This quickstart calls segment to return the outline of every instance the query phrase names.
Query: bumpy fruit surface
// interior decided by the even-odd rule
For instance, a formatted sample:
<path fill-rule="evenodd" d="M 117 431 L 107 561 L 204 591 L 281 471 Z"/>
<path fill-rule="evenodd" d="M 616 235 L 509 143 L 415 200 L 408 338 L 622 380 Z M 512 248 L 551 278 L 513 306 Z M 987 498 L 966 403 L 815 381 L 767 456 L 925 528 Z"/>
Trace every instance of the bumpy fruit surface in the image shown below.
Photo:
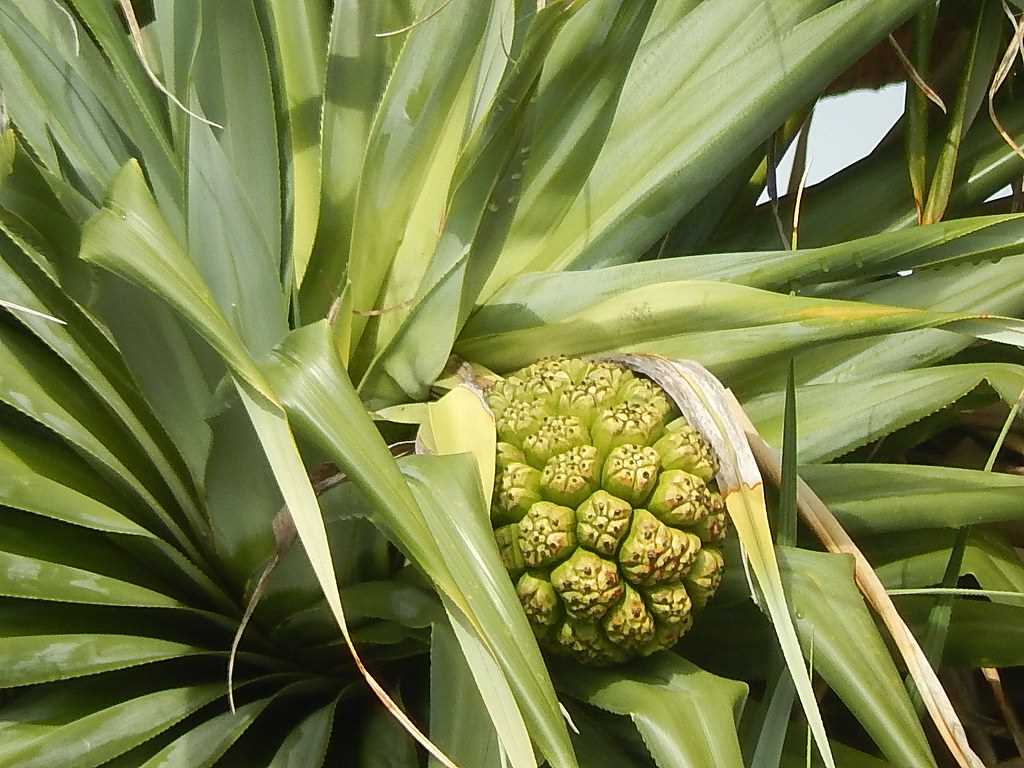
<path fill-rule="evenodd" d="M 498 445 L 492 519 L 499 550 L 538 640 L 545 649 L 596 665 L 614 664 L 670 647 L 693 625 L 694 616 L 712 597 L 720 584 L 725 563 L 720 546 L 726 534 L 727 515 L 714 483 L 718 463 L 707 441 L 681 416 L 659 386 L 616 363 L 559 358 L 542 360 L 490 385 L 486 398 L 497 419 Z"/>

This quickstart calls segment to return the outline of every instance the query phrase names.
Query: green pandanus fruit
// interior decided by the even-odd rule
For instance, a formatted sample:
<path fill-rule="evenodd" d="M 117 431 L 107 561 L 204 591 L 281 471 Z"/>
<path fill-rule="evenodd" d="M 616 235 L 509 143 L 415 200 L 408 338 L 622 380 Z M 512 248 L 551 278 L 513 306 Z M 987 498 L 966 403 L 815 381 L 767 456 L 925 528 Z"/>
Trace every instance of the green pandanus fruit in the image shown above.
<path fill-rule="evenodd" d="M 561 358 L 542 360 L 507 377 L 490 381 L 484 394 L 496 418 L 498 438 L 492 517 L 498 547 L 528 618 L 542 646 L 549 652 L 567 654 L 582 662 L 600 665 L 614 664 L 670 647 L 693 625 L 694 615 L 708 603 L 720 584 L 725 564 L 720 547 L 727 530 L 725 506 L 713 483 L 718 463 L 707 440 L 677 412 L 675 405 L 657 385 L 618 363 Z"/>

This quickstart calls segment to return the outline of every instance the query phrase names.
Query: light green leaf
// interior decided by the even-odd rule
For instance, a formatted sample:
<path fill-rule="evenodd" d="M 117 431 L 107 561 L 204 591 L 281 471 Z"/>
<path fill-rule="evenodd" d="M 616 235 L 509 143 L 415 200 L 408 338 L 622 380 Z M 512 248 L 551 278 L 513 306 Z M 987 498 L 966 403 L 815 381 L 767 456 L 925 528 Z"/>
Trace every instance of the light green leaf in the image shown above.
<path fill-rule="evenodd" d="M 486 297 L 518 271 L 566 214 L 583 187 L 607 139 L 621 91 L 637 55 L 637 49 L 654 6 L 666 7 L 679 4 L 624 4 L 593 1 L 574 17 L 553 42 L 537 91 L 534 122 L 523 173 L 522 192 L 506 237 L 493 243 L 492 249 L 503 249 L 500 254 L 487 254 L 487 259 L 499 261 L 482 292 Z"/>
<path fill-rule="evenodd" d="M 393 263 L 418 267 L 410 276 L 395 272 L 402 285 L 391 283 L 390 294 L 404 301 L 414 298 L 425 263 L 437 240 L 449 183 L 463 135 L 475 73 L 474 58 L 490 14 L 490 3 L 471 3 L 459 9 L 459 13 L 442 13 L 404 33 L 407 38 L 390 78 L 370 132 L 352 226 L 352 242 L 348 271 L 353 293 L 353 350 L 369 320 L 361 312 L 378 308 Z M 429 0 L 421 9 L 428 14 L 446 0 Z M 439 50 L 449 51 L 449 55 L 437 56 Z"/>
<path fill-rule="evenodd" d="M 1024 368 L 1006 364 L 966 364 L 916 370 L 843 383 L 811 385 L 798 387 L 799 417 L 799 455 L 804 462 L 821 462 L 839 456 L 921 419 L 954 402 L 987 380 L 1005 401 L 1014 402 L 1024 386 Z M 782 393 L 758 397 L 743 405 L 767 442 L 777 445 L 781 442 L 781 417 Z M 841 410 L 835 407 L 836 403 L 843 403 Z"/>
<path fill-rule="evenodd" d="M 891 657 L 853 579 L 853 561 L 851 557 L 783 547 L 779 549 L 780 567 L 790 600 L 791 609 L 805 655 L 813 654 L 814 671 L 823 678 L 844 702 L 889 760 L 900 766 L 935 766 L 931 750 Z"/>
<path fill-rule="evenodd" d="M 492 650 L 474 631 L 468 620 L 453 606 L 448 611 L 449 620 L 462 652 L 465 663 L 469 667 L 479 695 L 490 720 L 489 727 L 483 731 L 485 737 L 492 728 L 497 735 L 502 753 L 513 768 L 536 768 L 537 764 L 527 727 L 510 685 Z"/>
<path fill-rule="evenodd" d="M 376 515 L 375 519 L 398 546 L 425 570 L 440 589 L 461 604 L 460 594 L 437 550 L 421 513 L 381 436 L 366 413 L 334 349 L 327 323 L 322 321 L 292 333 L 267 361 L 265 370 L 298 433 L 319 446 L 364 493 Z"/>
<path fill-rule="evenodd" d="M 450 197 L 441 226 L 430 233 L 436 242 L 417 291 L 415 304 L 410 310 L 396 303 L 378 319 L 376 343 L 380 349 L 360 384 L 360 391 L 370 399 L 421 399 L 447 362 L 449 351 L 490 268 L 509 223 L 509 208 L 520 186 L 525 135 L 530 132 L 530 100 L 547 55 L 557 35 L 577 5 L 562 2 L 545 7 L 533 18 L 514 67 L 507 70 L 497 88 L 490 111 L 478 105 L 481 117 L 453 169 Z M 392 273 L 404 277 L 414 270 L 396 260 Z M 492 27 L 501 21 L 491 17 Z"/>
<path fill-rule="evenodd" d="M 676 655 L 666 652 L 636 663 L 625 671 L 611 671 L 566 665 L 557 672 L 558 685 L 580 701 L 632 719 L 656 763 L 661 766 L 720 766 L 724 768 L 738 768 L 744 765 L 736 735 L 736 724 L 747 694 L 747 685 L 722 678 L 703 671 Z"/>
<path fill-rule="evenodd" d="M 883 304 L 894 302 L 903 305 L 947 312 L 991 313 L 1018 316 L 1024 314 L 1024 296 L 1016 287 L 1024 277 L 1024 257 L 1006 257 L 996 264 L 962 265 L 949 268 L 918 270 L 909 276 L 876 281 L 859 290 L 849 290 L 844 298 L 853 298 Z M 940 362 L 969 347 L 974 342 L 966 335 L 928 329 L 889 336 L 860 339 L 829 344 L 798 356 L 798 383 L 829 383 L 863 378 L 867 379 Z M 781 388 L 784 361 L 767 361 L 762 369 L 743 380 L 744 397 Z M 989 350 L 988 355 L 993 356 L 996 350 Z"/>
<path fill-rule="evenodd" d="M 575 766 L 576 762 L 558 704 L 541 655 L 518 598 L 497 551 L 475 462 L 468 456 L 411 457 L 400 463 L 441 554 L 465 597 L 469 611 L 462 610 L 473 622 L 472 627 L 500 667 L 535 742 L 553 766 Z M 518 749 L 521 745 L 504 739 L 512 722 L 494 722 L 507 750 Z M 487 670 L 475 669 L 479 686 L 481 677 Z"/>
<path fill-rule="evenodd" d="M 281 92 L 278 121 L 288 140 L 283 153 L 289 196 L 286 200 L 286 231 L 291 233 L 291 243 L 287 246 L 286 273 L 296 288 L 302 283 L 310 257 L 316 232 L 321 192 L 321 116 L 323 107 L 326 52 L 328 40 L 328 20 L 326 6 L 316 0 L 271 0 L 265 5 L 270 21 L 270 41 L 278 68 L 277 85 Z"/>
<path fill-rule="evenodd" d="M 681 280 L 721 280 L 763 289 L 782 290 L 835 280 L 864 279 L 931 265 L 950 265 L 971 261 L 971 270 L 980 268 L 974 262 L 1017 254 L 1024 243 L 1024 218 L 1014 215 L 962 219 L 868 237 L 819 248 L 712 254 L 662 259 L 606 268 L 571 272 L 527 273 L 515 278 L 476 311 L 463 332 L 467 338 L 530 327 L 538 316 L 549 322 L 561 320 L 626 290 Z M 877 303 L 906 305 L 903 301 L 879 298 L 872 298 Z"/>
<path fill-rule="evenodd" d="M 936 327 L 984 336 L 996 336 L 1011 343 L 1024 344 L 1024 322 L 1009 320 L 995 320 L 965 313 L 932 313 L 917 309 L 875 305 L 862 302 L 841 302 L 767 292 L 728 283 L 693 281 L 659 283 L 621 292 L 551 323 L 544 316 L 534 315 L 528 328 L 461 339 L 455 350 L 464 358 L 502 372 L 519 368 L 544 355 L 583 355 L 618 350 L 698 360 L 718 375 L 732 379 L 762 364 L 765 355 L 785 353 L 823 342 Z"/>
<path fill-rule="evenodd" d="M 495 475 L 496 429 L 493 415 L 477 393 L 466 387 L 457 387 L 436 402 L 427 405 L 427 422 L 420 434 L 427 433 L 424 437 L 432 452 L 444 455 L 468 453 L 474 457 L 480 479 L 480 487 L 485 499 L 493 487 Z"/>
<path fill-rule="evenodd" d="M 743 158 L 874 43 L 899 24 L 920 4 L 917 0 L 844 0 L 802 19 L 805 4 L 780 6 L 785 16 L 777 21 L 774 7 L 749 8 L 720 0 L 703 4 L 645 47 L 644 67 L 628 80 L 609 138 L 584 189 L 565 218 L 522 271 L 612 264 L 634 259 L 707 192 L 710 183 L 725 176 L 735 162 Z M 732 15 L 739 17 L 716 38 L 705 32 L 709 16 L 725 21 Z M 650 107 L 636 110 L 630 96 L 635 87 Z M 712 58 L 706 49 L 722 45 L 724 54 Z"/>
<path fill-rule="evenodd" d="M 281 407 L 254 396 L 243 384 L 236 381 L 236 387 L 257 434 L 284 501 L 331 612 L 347 641 L 348 633 L 324 523 L 317 500 L 311 485 L 285 414 Z"/>
<path fill-rule="evenodd" d="M 342 292 L 348 262 L 357 192 L 371 125 L 386 83 L 404 40 L 404 36 L 377 37 L 381 32 L 405 27 L 412 19 L 408 0 L 380 0 L 370 3 L 353 0 L 338 0 L 334 6 L 327 57 L 322 145 L 322 190 L 316 239 L 301 290 L 301 311 L 304 322 L 311 322 L 326 316 L 332 301 Z"/>

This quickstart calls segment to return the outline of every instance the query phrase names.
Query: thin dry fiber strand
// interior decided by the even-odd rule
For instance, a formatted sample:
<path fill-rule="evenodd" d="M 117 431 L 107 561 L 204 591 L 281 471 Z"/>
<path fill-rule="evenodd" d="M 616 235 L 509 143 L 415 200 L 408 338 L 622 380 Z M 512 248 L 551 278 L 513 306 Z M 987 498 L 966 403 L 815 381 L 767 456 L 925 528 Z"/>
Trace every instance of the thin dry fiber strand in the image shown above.
<path fill-rule="evenodd" d="M 141 29 L 130 0 L 119 0 L 119 4 L 128 26 L 135 51 L 147 75 L 155 87 L 183 111 L 190 116 L 212 127 L 223 129 L 223 125 L 209 120 L 187 108 L 179 99 L 164 86 L 151 67 L 146 57 Z"/>
<path fill-rule="evenodd" d="M 21 313 L 41 318 L 62 325 L 66 325 L 65 321 L 61 319 L 43 312 L 38 311 L 15 303 L 0 299 L 0 306 L 9 310 L 15 313 Z"/>
<path fill-rule="evenodd" d="M 454 0 L 446 0 L 440 6 L 420 19 L 416 19 L 406 26 L 393 30 L 383 32 L 375 33 L 375 37 L 380 38 L 385 38 L 399 35 L 412 30 L 424 23 L 429 21 L 438 15 L 448 7 Z"/>

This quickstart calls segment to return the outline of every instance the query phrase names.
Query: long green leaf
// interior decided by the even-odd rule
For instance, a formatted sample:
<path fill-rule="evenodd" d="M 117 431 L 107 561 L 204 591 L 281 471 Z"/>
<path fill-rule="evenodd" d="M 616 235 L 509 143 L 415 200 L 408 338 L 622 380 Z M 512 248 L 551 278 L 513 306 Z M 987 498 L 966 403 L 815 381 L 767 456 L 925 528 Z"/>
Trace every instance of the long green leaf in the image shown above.
<path fill-rule="evenodd" d="M 104 672 L 204 652 L 195 647 L 153 638 L 87 633 L 7 637 L 0 639 L 0 650 L 9 661 L 0 675 L 0 688 L 41 683 Z"/>
<path fill-rule="evenodd" d="M 412 249 L 408 258 L 421 263 L 400 300 L 409 300 L 415 292 L 424 254 L 432 253 L 457 151 L 462 139 L 474 73 L 471 64 L 490 15 L 489 3 L 472 3 L 454 13 L 443 12 L 409 30 L 371 128 L 353 220 L 348 275 L 352 283 L 353 307 L 352 337 L 357 343 L 368 321 L 365 311 L 377 309 L 392 263 L 402 259 L 401 248 Z M 422 7 L 427 14 L 437 9 L 444 0 L 432 0 Z M 431 171 L 436 165 L 443 169 L 432 179 Z M 450 55 L 436 56 L 438 50 L 450 51 Z M 417 205 L 427 189 L 424 206 Z M 424 211 L 420 219 L 413 215 L 416 210 Z M 392 296 L 399 290 L 393 285 Z"/>
<path fill-rule="evenodd" d="M 523 134 L 528 131 L 529 103 L 548 52 L 577 5 L 558 3 L 541 10 L 531 23 L 515 64 L 497 85 L 491 110 L 478 107 L 483 114 L 453 169 L 452 188 L 443 223 L 433 251 L 417 294 L 417 302 L 410 311 L 396 305 L 377 324 L 377 343 L 383 345 L 359 387 L 372 399 L 420 399 L 445 365 L 449 352 L 494 257 L 488 249 L 499 248 L 508 222 L 509 201 L 520 185 Z M 415 270 L 397 260 L 393 269 L 403 276 Z M 451 306 L 460 306 L 460 312 L 448 311 Z"/>
<path fill-rule="evenodd" d="M 32 309 L 61 317 L 65 324 L 56 324 L 35 316 L 21 317 L 21 322 L 71 367 L 113 413 L 143 450 L 190 519 L 190 523 L 197 532 L 204 528 L 185 469 L 136 387 L 118 351 L 91 316 L 65 294 L 33 263 L 34 259 L 26 254 L 32 247 L 23 242 L 21 252 L 4 239 L 0 239 L 0 292 Z"/>
<path fill-rule="evenodd" d="M 586 181 L 607 139 L 616 111 L 616 106 L 655 5 L 662 7 L 675 4 L 620 4 L 593 1 L 572 19 L 554 42 L 538 86 L 532 136 L 522 174 L 522 189 L 506 238 L 494 242 L 491 248 L 503 248 L 496 270 L 488 276 L 488 285 L 501 285 L 525 262 L 566 214 Z M 484 296 L 494 290 L 484 286 Z M 488 261 L 496 258 L 487 253 Z"/>
<path fill-rule="evenodd" d="M 120 485 L 138 500 L 130 509 L 156 531 L 164 531 L 185 551 L 198 557 L 194 546 L 174 513 L 174 508 L 154 469 L 143 460 L 136 444 L 81 384 L 80 380 L 43 346 L 8 327 L 0 327 L 0 401 L 52 431 L 95 465 L 106 478 Z"/>
<path fill-rule="evenodd" d="M 5 75 L 5 102 L 20 131 L 50 171 L 60 173 L 62 159 L 71 165 L 78 190 L 98 203 L 108 184 L 130 153 L 116 124 L 98 96 L 75 70 L 65 66 L 60 53 L 55 52 L 15 4 L 4 4 L 0 9 L 0 35 L 5 43 L 0 48 L 0 69 Z M 49 94 L 64 93 L 63 98 L 53 99 Z"/>
<path fill-rule="evenodd" d="M 949 635 L 945 649 L 943 663 L 949 665 L 976 667 L 1014 667 L 1024 664 L 1024 608 L 976 600 L 959 600 L 954 603 Z M 926 621 L 931 598 L 904 597 L 899 599 L 900 611 L 912 626 L 923 627 Z M 993 631 L 993 627 L 998 627 L 1000 631 Z"/>
<path fill-rule="evenodd" d="M 144 763 L 139 768 L 207 768 L 215 763 L 225 751 L 241 737 L 274 699 L 269 697 L 249 703 L 232 712 L 226 712 L 204 722 L 173 741 Z"/>
<path fill-rule="evenodd" d="M 405 460 L 402 466 L 439 548 L 471 607 L 471 615 L 476 621 L 475 628 L 504 674 L 505 681 L 496 680 L 494 684 L 510 687 L 533 738 L 551 763 L 558 766 L 576 766 L 564 721 L 541 655 L 493 539 L 476 463 L 468 457 L 424 457 Z M 507 743 L 505 738 L 514 729 L 514 722 L 494 722 L 507 751 L 521 747 L 514 741 Z"/>
<path fill-rule="evenodd" d="M 921 530 L 908 534 L 888 534 L 886 538 L 864 539 L 862 546 L 876 564 L 876 570 L 887 587 L 895 589 L 921 588 L 941 583 L 955 543 L 955 532 L 948 530 Z M 961 571 L 974 577 L 985 589 L 1017 593 L 1024 592 L 1024 566 L 1010 544 L 998 532 L 975 530 L 967 538 Z M 1019 598 L 1005 598 L 992 596 L 992 601 L 1019 604 Z"/>
<path fill-rule="evenodd" d="M 143 587 L 82 569 L 3 551 L 0 551 L 0 594 L 19 598 L 104 605 L 117 605 L 129 607 L 183 607 L 177 600 Z"/>
<path fill-rule="evenodd" d="M 927 740 L 904 689 L 894 663 L 854 582 L 852 557 L 812 552 L 787 547 L 780 549 L 780 566 L 791 601 L 791 610 L 806 654 L 813 650 L 814 671 L 823 677 L 865 728 L 886 757 L 895 764 L 909 767 L 935 765 Z"/>
<path fill-rule="evenodd" d="M 172 150 L 167 109 L 178 109 L 167 103 L 150 81 L 117 12 L 115 4 L 96 0 L 68 0 L 96 40 L 106 57 L 89 70 L 89 83 L 95 83 L 105 76 L 110 78 L 114 86 L 105 103 L 118 106 L 114 116 L 141 152 L 141 157 L 154 184 L 156 195 L 175 228 L 180 225 L 183 212 L 181 195 L 182 173 L 179 161 Z M 79 57 L 70 60 L 75 66 Z M 86 51 L 92 46 L 87 42 Z"/>
<path fill-rule="evenodd" d="M 918 270 L 913 275 L 882 280 L 848 292 L 848 297 L 880 303 L 897 302 L 903 305 L 948 312 L 1002 313 L 1017 316 L 1024 314 L 1024 296 L 1016 287 L 1024 275 L 1024 258 L 1010 256 L 995 264 L 961 265 L 950 269 Z M 921 330 L 892 336 L 868 338 L 830 344 L 798 356 L 798 383 L 829 383 L 881 376 L 944 361 L 972 345 L 970 337 L 938 330 Z M 744 396 L 781 389 L 785 371 L 785 360 L 766 361 L 761 369 L 743 382 Z"/>
<path fill-rule="evenodd" d="M 710 58 L 697 46 L 689 58 L 676 53 L 689 50 L 688 42 L 700 47 L 707 16 L 727 13 L 728 1 L 717 0 L 684 17 L 678 24 L 678 35 L 662 34 L 647 55 L 648 68 L 635 82 L 653 88 L 653 94 L 673 94 L 658 107 L 641 112 L 627 111 L 629 83 L 621 101 L 623 111 L 586 186 L 566 217 L 522 271 L 619 263 L 637 258 L 675 220 L 705 196 L 710 181 L 722 178 L 736 161 L 755 149 L 793 112 L 802 107 L 834 77 L 920 5 L 916 0 L 845 0 L 804 19 L 793 18 L 774 34 L 773 10 L 764 7 L 762 13 L 732 5 L 754 31 L 750 46 L 737 46 L 735 27 L 730 27 L 722 42 L 728 53 L 714 62 L 719 68 L 701 71 L 694 63 Z M 617 134 L 629 139 L 615 141 Z"/>
<path fill-rule="evenodd" d="M 187 257 L 175 246 L 135 164 L 128 164 L 115 183 L 110 205 L 89 222 L 82 251 L 91 260 L 137 282 L 157 294 L 184 316 L 224 359 L 234 372 L 234 383 L 256 431 L 284 501 L 331 612 L 349 648 L 355 654 L 344 614 L 323 518 L 283 407 L 278 402 L 270 384 L 213 302 L 208 289 Z M 387 694 L 367 672 L 366 679 L 378 696 L 387 702 Z M 395 714 L 412 733 L 417 730 L 404 714 Z M 140 260 L 139 252 L 148 257 Z"/>
<path fill-rule="evenodd" d="M 950 266 L 965 262 L 973 263 L 1017 254 L 1024 241 L 1024 220 L 1016 216 L 952 220 L 929 226 L 872 236 L 821 248 L 713 254 L 671 258 L 594 270 L 525 274 L 518 277 L 476 310 L 462 334 L 468 338 L 530 327 L 538 316 L 549 322 L 566 318 L 589 306 L 627 290 L 680 280 L 721 280 L 757 288 L 786 290 L 828 281 L 887 276 L 901 270 L 911 270 L 932 265 Z M 897 300 L 874 299 L 878 303 L 906 304 Z"/>
<path fill-rule="evenodd" d="M 929 100 L 923 88 L 915 86 L 912 80 L 908 80 L 905 97 L 906 134 L 903 140 L 907 159 L 907 167 L 913 192 L 915 205 L 919 213 L 924 209 L 927 185 L 927 158 L 929 123 Z M 928 4 L 915 15 L 913 25 L 913 43 L 912 64 L 922 79 L 927 83 L 930 71 L 932 41 L 937 19 L 937 6 Z"/>
<path fill-rule="evenodd" d="M 622 292 L 554 322 L 534 313 L 528 328 L 464 339 L 455 347 L 460 356 L 499 371 L 513 370 L 547 354 L 589 354 L 618 350 L 697 360 L 722 377 L 736 377 L 762 363 L 765 355 L 786 353 L 811 344 L 932 327 L 940 327 L 1024 343 L 1017 321 L 990 321 L 982 316 L 965 313 L 930 313 L 922 310 L 782 295 L 725 283 L 694 281 L 660 283 Z"/>
<path fill-rule="evenodd" d="M 281 190 L 272 85 L 256 12 L 249 0 L 227 0 L 213 4 L 203 3 L 202 38 L 191 75 L 196 89 L 192 107 L 225 127 L 216 130 L 196 119 L 190 121 L 187 163 L 188 252 L 221 309 L 253 354 L 263 355 L 282 339 L 287 329 L 285 293 L 281 285 Z"/>
<path fill-rule="evenodd" d="M 334 6 L 327 57 L 322 145 L 322 190 L 316 239 L 301 290 L 301 315 L 306 323 L 325 317 L 331 304 L 341 292 L 348 262 L 357 192 L 372 121 L 392 68 L 404 41 L 403 36 L 377 37 L 378 33 L 404 27 L 413 20 L 407 0 L 386 0 L 370 3 L 353 0 L 339 0 Z"/>
<path fill-rule="evenodd" d="M 156 735 L 223 694 L 223 685 L 204 685 L 165 690 L 127 700 L 55 728 L 33 739 L 11 741 L 0 748 L 0 765 L 4 768 L 47 768 L 54 765 L 73 765 L 80 768 L 94 768 Z"/>
<path fill-rule="evenodd" d="M 987 381 L 1006 402 L 1013 402 L 1024 387 L 1024 367 L 1003 364 L 948 365 L 947 366 L 908 371 L 861 381 L 813 385 L 798 388 L 800 436 L 799 445 L 801 460 L 807 462 L 821 462 L 841 455 L 921 419 L 954 402 Z M 751 419 L 768 442 L 779 445 L 782 437 L 781 411 L 782 393 L 757 397 L 744 405 Z M 835 406 L 839 401 L 845 406 L 837 411 Z"/>
<path fill-rule="evenodd" d="M 442 749 L 459 765 L 483 768 L 501 768 L 499 747 L 494 727 L 486 715 L 484 703 L 452 629 L 448 625 L 439 623 L 432 628 L 431 651 L 430 734 Z"/>
<path fill-rule="evenodd" d="M 977 17 L 956 95 L 948 121 L 944 144 L 937 162 L 922 216 L 923 223 L 931 223 L 942 219 L 950 199 L 961 141 L 974 116 L 967 111 L 972 108 L 976 111 L 981 102 L 981 96 L 990 82 L 997 55 L 995 40 L 999 38 L 1002 25 L 1001 10 L 995 0 L 982 0 L 978 4 Z M 969 105 L 971 95 L 975 96 L 974 103 Z"/>
<path fill-rule="evenodd" d="M 315 442 L 365 494 L 385 530 L 410 558 L 419 563 L 441 589 L 463 606 L 459 594 L 433 544 L 431 536 L 421 513 L 383 440 L 365 411 L 334 349 L 326 322 L 322 321 L 292 333 L 266 363 L 266 372 L 298 432 L 304 438 Z"/>
<path fill-rule="evenodd" d="M 269 33 L 278 69 L 279 107 L 279 124 L 283 127 L 288 142 L 283 153 L 289 193 L 286 203 L 286 231 L 290 231 L 291 242 L 287 249 L 286 276 L 291 276 L 295 288 L 301 284 L 308 265 L 316 231 L 321 193 L 321 128 L 329 21 L 325 5 L 317 0 L 271 0 L 265 4 L 269 19 Z"/>
<path fill-rule="evenodd" d="M 645 744 L 659 766 L 718 766 L 734 768 L 744 765 L 736 735 L 736 722 L 746 697 L 746 684 L 718 677 L 703 671 L 676 655 L 666 652 L 634 665 L 627 674 L 567 666 L 557 672 L 558 685 L 576 698 L 605 710 L 630 717 L 644 739 Z"/>
<path fill-rule="evenodd" d="M 273 401 L 272 396 L 242 343 L 219 310 L 211 293 L 196 268 L 177 244 L 147 188 L 140 167 L 133 161 L 125 165 L 115 180 L 106 205 L 87 225 L 83 233 L 81 257 L 137 283 L 167 300 L 170 305 L 222 356 L 227 364 L 258 393 Z"/>
<path fill-rule="evenodd" d="M 266 768 L 320 768 L 325 758 L 335 715 L 337 700 L 316 711 L 291 730 L 269 764 Z"/>
<path fill-rule="evenodd" d="M 901 531 L 1015 521 L 1021 517 L 1020 499 L 1024 491 L 1024 478 L 1011 475 L 945 467 L 927 466 L 843 463 L 831 465 L 806 465 L 801 467 L 799 474 L 829 506 L 852 536 Z"/>

